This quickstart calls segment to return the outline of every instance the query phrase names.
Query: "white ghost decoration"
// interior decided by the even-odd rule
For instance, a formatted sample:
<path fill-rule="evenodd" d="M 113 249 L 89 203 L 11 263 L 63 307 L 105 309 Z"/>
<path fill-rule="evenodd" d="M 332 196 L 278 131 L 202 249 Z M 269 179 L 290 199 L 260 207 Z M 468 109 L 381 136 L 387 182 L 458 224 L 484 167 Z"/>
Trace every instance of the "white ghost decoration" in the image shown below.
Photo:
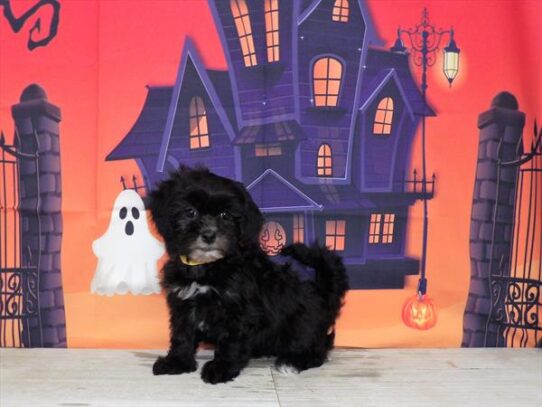
<path fill-rule="evenodd" d="M 119 194 L 115 201 L 109 226 L 105 234 L 93 242 L 92 249 L 98 260 L 97 268 L 91 284 L 91 292 L 96 294 L 103 295 L 125 294 L 130 293 L 134 295 L 160 293 L 157 274 L 157 262 L 164 252 L 164 245 L 152 236 L 148 227 L 146 213 L 143 202 L 138 193 L 130 189 L 126 189 Z"/>

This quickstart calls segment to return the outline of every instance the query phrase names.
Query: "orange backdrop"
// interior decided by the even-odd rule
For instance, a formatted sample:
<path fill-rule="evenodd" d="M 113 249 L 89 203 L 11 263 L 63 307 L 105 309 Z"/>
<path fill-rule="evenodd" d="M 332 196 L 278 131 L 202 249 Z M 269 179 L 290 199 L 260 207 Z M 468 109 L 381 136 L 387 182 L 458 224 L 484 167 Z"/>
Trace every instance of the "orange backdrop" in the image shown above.
<path fill-rule="evenodd" d="M 26 30 L 14 35 L 6 22 L 0 18 L 0 126 L 10 142 L 14 130 L 9 107 L 18 101 L 22 91 L 29 83 L 37 82 L 46 90 L 50 101 L 62 108 L 61 139 L 64 231 L 62 249 L 62 266 L 69 347 L 111 347 L 134 348 L 166 347 L 168 339 L 167 313 L 164 299 L 161 295 L 100 297 L 90 294 L 89 287 L 97 262 L 91 250 L 92 241 L 103 234 L 109 222 L 111 206 L 120 189 L 120 175 L 130 176 L 138 171 L 134 161 L 105 162 L 104 158 L 128 132 L 138 115 L 146 95 L 145 84 L 173 84 L 185 37 L 190 36 L 197 46 L 208 68 L 226 68 L 226 63 L 206 0 L 145 0 L 87 1 L 61 0 L 62 7 L 58 34 L 48 46 L 29 52 L 26 47 Z M 401 322 L 401 307 L 405 298 L 414 294 L 417 279 L 411 276 L 405 290 L 352 291 L 347 295 L 346 306 L 338 324 L 337 345 L 372 347 L 459 346 L 462 333 L 462 319 L 469 283 L 469 220 L 478 140 L 477 115 L 488 108 L 492 97 L 503 89 L 516 94 L 521 110 L 527 113 L 526 140 L 530 141 L 534 114 L 542 112 L 542 34 L 539 25 L 542 20 L 542 2 L 537 0 L 463 1 L 371 0 L 368 4 L 378 31 L 389 47 L 393 43 L 397 26 L 411 27 L 420 20 L 422 8 L 427 5 L 431 20 L 443 27 L 454 26 L 461 55 L 459 74 L 450 90 L 438 62 L 429 75 L 429 99 L 439 114 L 428 121 L 428 170 L 437 174 L 437 195 L 429 204 L 430 216 L 427 266 L 430 292 L 439 310 L 439 322 L 435 328 L 425 332 L 410 330 Z M 416 257 L 420 253 L 421 208 L 419 203 L 413 209 L 408 251 Z M 18 16 L 36 1 L 11 1 Z M 419 168 L 419 139 L 412 165 Z M 35 18 L 27 23 L 30 28 Z"/>

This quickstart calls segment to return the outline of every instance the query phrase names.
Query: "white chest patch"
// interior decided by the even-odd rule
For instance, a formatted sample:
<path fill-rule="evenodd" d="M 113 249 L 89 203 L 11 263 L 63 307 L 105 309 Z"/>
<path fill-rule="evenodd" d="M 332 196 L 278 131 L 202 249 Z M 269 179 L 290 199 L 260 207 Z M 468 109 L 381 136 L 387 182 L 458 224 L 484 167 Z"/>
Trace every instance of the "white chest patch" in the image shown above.
<path fill-rule="evenodd" d="M 194 297 L 200 294 L 204 294 L 210 291 L 218 292 L 215 288 L 207 285 L 201 285 L 196 282 L 193 282 L 189 285 L 180 287 L 180 286 L 173 288 L 171 292 L 176 293 L 177 297 L 182 300 L 186 300 Z"/>

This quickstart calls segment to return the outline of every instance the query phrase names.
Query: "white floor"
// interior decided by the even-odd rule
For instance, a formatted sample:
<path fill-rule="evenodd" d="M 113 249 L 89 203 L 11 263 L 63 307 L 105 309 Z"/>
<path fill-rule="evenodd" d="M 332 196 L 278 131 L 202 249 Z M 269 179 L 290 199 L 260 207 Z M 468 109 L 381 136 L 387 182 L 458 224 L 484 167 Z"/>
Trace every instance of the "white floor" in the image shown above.
<path fill-rule="evenodd" d="M 517 350 L 512 349 L 352 350 L 337 350 L 332 353 L 330 361 L 321 368 L 310 370 L 299 375 L 284 375 L 272 370 L 270 360 L 256 360 L 233 382 L 214 386 L 203 383 L 198 374 L 153 377 L 151 367 L 159 351 L 70 350 L 36 349 L 0 349 L 0 407 L 68 406 L 206 406 L 233 406 L 238 407 L 261 406 L 329 406 L 398 407 L 403 406 L 424 407 L 473 406 L 542 407 L 542 351 L 538 349 Z M 209 351 L 198 356 L 200 366 L 212 357 Z"/>

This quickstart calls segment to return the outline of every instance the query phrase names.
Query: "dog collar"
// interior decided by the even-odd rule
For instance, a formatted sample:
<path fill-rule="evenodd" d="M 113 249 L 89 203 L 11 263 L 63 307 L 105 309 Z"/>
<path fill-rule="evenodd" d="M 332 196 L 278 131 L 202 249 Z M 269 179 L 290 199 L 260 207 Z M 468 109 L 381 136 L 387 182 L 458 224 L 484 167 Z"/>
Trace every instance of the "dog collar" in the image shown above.
<path fill-rule="evenodd" d="M 184 255 L 180 255 L 180 261 L 184 264 L 190 266 L 198 266 L 204 264 L 206 264 L 206 262 L 198 262 L 191 260 L 186 256 Z"/>

